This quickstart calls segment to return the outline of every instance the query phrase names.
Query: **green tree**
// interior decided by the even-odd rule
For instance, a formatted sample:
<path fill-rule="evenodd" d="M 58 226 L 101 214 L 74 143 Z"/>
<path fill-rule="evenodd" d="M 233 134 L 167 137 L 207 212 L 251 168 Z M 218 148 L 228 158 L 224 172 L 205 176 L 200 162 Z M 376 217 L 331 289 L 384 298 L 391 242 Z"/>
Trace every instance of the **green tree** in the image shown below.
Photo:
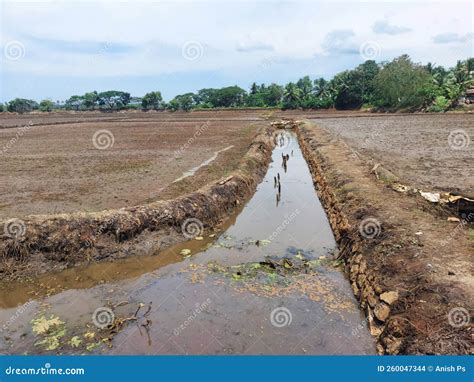
<path fill-rule="evenodd" d="M 112 90 L 108 91 L 102 92 L 98 94 L 98 103 L 101 108 L 107 110 L 115 110 L 120 109 L 126 106 L 130 101 L 130 93 L 121 91 Z"/>
<path fill-rule="evenodd" d="M 145 95 L 142 99 L 142 107 L 144 110 L 148 110 L 152 109 L 157 110 L 163 108 L 163 101 L 161 93 L 158 91 L 154 91 L 156 92 L 150 92 L 146 94 Z"/>
<path fill-rule="evenodd" d="M 231 86 L 218 89 L 213 93 L 210 99 L 210 103 L 215 107 L 238 107 L 244 105 L 245 98 L 247 94 L 245 90 L 237 86 Z"/>
<path fill-rule="evenodd" d="M 418 109 L 431 103 L 436 95 L 435 88 L 431 74 L 422 66 L 411 61 L 408 55 L 403 55 L 384 65 L 375 78 L 376 96 L 375 102 L 377 106 L 387 109 Z"/>
<path fill-rule="evenodd" d="M 51 100 L 45 99 L 46 100 L 42 100 L 39 105 L 39 109 L 44 112 L 50 112 L 53 110 L 54 106 L 54 104 Z"/>
<path fill-rule="evenodd" d="M 15 99 L 9 102 L 7 107 L 8 111 L 13 112 L 22 113 L 29 112 L 38 108 L 38 103 L 33 100 L 18 98 Z"/>
<path fill-rule="evenodd" d="M 68 110 L 76 110 L 76 111 L 80 110 L 84 103 L 84 96 L 74 95 L 67 99 L 65 103 L 65 108 Z"/>
<path fill-rule="evenodd" d="M 192 109 L 192 108 L 196 106 L 195 98 L 195 94 L 193 93 L 185 93 L 187 94 L 178 95 L 173 99 L 169 102 L 168 107 L 171 110 L 176 110 L 180 109 L 181 110 L 188 111 Z"/>
<path fill-rule="evenodd" d="M 206 88 L 199 90 L 196 96 L 196 101 L 197 105 L 201 106 L 204 105 L 209 105 L 210 107 L 214 107 L 216 106 L 212 104 L 212 100 L 215 99 L 215 94 L 217 93 L 217 89 L 209 88 Z"/>
<path fill-rule="evenodd" d="M 281 86 L 274 83 L 271 83 L 265 90 L 263 94 L 263 99 L 265 106 L 275 107 L 280 105 L 281 102 L 284 94 L 284 88 Z"/>
<path fill-rule="evenodd" d="M 256 82 L 252 83 L 250 91 L 250 95 L 255 95 L 259 93 L 259 89 L 257 84 L 255 83 Z"/>
<path fill-rule="evenodd" d="M 97 91 L 92 91 L 94 92 L 88 92 L 84 94 L 83 99 L 83 104 L 85 108 L 89 110 L 93 110 L 98 104 L 99 97 Z"/>
<path fill-rule="evenodd" d="M 313 83 L 310 78 L 309 76 L 305 76 L 297 81 L 296 86 L 299 88 L 300 92 L 300 106 L 304 108 L 304 109 L 309 108 L 311 108 L 314 103 L 313 94 Z"/>
<path fill-rule="evenodd" d="M 474 85 L 474 75 L 473 68 L 474 64 L 472 58 L 465 61 L 457 61 L 457 62 L 454 68 L 452 68 L 444 78 L 443 88 L 445 94 L 449 100 L 450 108 L 454 107 L 458 104 L 460 97 L 462 97 L 467 89 Z"/>
<path fill-rule="evenodd" d="M 290 81 L 285 87 L 282 106 L 283 109 L 295 109 L 299 108 L 300 104 L 301 96 L 301 91 L 299 87 L 294 83 Z"/>

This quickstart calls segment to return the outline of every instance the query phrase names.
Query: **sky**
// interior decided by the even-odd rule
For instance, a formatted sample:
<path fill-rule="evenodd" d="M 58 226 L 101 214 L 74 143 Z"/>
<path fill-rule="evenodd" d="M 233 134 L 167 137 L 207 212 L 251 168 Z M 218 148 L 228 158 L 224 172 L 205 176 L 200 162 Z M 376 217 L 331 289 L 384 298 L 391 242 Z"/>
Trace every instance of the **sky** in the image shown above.
<path fill-rule="evenodd" d="M 20 98 L 63 100 L 74 94 L 82 94 L 88 91 L 123 90 L 140 97 L 149 91 L 160 90 L 166 100 L 183 93 L 203 88 L 236 85 L 248 89 L 253 81 L 284 84 L 304 76 L 330 78 L 338 72 L 353 68 L 367 59 L 385 61 L 406 53 L 416 62 L 430 62 L 451 67 L 457 60 L 474 56 L 474 6 L 472 1 L 417 2 L 359 1 L 210 1 L 40 1 L 0 0 L 0 102 Z"/>

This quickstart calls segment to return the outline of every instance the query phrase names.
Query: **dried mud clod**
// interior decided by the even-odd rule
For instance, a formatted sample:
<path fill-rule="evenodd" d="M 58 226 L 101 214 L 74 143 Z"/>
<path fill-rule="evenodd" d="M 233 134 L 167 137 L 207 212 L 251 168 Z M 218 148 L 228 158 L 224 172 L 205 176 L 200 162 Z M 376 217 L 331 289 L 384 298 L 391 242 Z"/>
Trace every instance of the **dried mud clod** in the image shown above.
<path fill-rule="evenodd" d="M 150 240 L 159 241 L 159 233 L 172 231 L 179 240 L 187 239 L 182 235 L 182 226 L 186 219 L 197 219 L 205 230 L 218 225 L 234 209 L 244 201 L 249 198 L 264 175 L 269 163 L 273 146 L 272 136 L 273 128 L 267 127 L 258 132 L 236 170 L 229 176 L 192 193 L 172 200 L 154 202 L 144 205 L 94 213 L 79 213 L 48 216 L 31 216 L 22 221 L 24 230 L 21 235 L 3 235 L 0 239 L 0 251 L 1 255 L 0 274 L 4 279 L 42 272 L 46 264 L 61 264 L 61 266 L 72 266 L 85 261 L 127 256 L 136 253 L 135 248 L 139 246 L 140 236 L 145 233 L 158 233 Z M 2 226 L 7 222 L 0 222 Z"/>

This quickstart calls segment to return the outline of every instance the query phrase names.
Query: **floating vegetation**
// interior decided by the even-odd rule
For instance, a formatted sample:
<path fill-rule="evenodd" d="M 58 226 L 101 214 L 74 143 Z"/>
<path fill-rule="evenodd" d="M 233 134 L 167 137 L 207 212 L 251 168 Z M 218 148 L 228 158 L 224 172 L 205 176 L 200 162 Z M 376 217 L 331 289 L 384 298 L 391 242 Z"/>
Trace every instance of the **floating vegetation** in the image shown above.
<path fill-rule="evenodd" d="M 66 330 L 65 323 L 59 319 L 59 317 L 52 315 L 48 318 L 44 314 L 38 318 L 31 320 L 32 330 L 34 334 L 41 338 L 33 345 L 42 347 L 45 351 L 50 351 L 58 349 L 61 345 L 61 340 L 66 334 Z"/>

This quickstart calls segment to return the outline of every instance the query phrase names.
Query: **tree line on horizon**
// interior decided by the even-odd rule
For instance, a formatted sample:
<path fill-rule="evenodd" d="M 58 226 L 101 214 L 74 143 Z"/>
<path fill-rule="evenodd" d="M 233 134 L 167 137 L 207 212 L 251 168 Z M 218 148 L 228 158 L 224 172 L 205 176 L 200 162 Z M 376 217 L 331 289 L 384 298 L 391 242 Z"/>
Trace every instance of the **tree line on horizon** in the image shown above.
<path fill-rule="evenodd" d="M 0 104 L 0 111 L 27 112 L 34 110 L 51 111 L 55 109 L 112 111 L 127 109 L 186 111 L 194 109 L 262 107 L 288 109 L 326 109 L 335 108 L 340 110 L 369 109 L 392 111 L 401 110 L 412 111 L 423 110 L 437 112 L 442 112 L 457 106 L 460 99 L 470 87 L 474 86 L 474 57 L 458 61 L 454 67 L 448 69 L 431 63 L 424 65 L 413 62 L 408 55 L 403 55 L 387 62 L 378 63 L 369 59 L 352 70 L 347 70 L 337 74 L 330 80 L 319 78 L 312 80 L 308 75 L 295 82 L 290 82 L 284 86 L 273 83 L 266 85 L 253 83 L 248 91 L 236 86 L 229 86 L 218 89 L 210 88 L 178 95 L 168 102 L 164 101 L 159 91 L 150 92 L 141 97 L 133 97 L 127 92 L 113 90 L 102 92 L 88 92 L 83 95 L 73 95 L 64 102 L 54 102 L 46 99 L 38 103 L 32 100 L 17 98 L 4 105 Z"/>

